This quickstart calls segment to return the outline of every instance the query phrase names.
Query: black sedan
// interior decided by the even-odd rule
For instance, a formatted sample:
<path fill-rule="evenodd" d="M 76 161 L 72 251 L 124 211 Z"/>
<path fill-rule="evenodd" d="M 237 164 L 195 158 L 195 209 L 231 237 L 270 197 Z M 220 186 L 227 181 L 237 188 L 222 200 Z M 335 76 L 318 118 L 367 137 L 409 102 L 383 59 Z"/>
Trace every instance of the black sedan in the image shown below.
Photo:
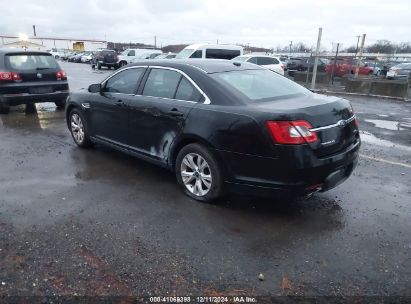
<path fill-rule="evenodd" d="M 215 60 L 160 60 L 146 61 L 127 66 L 119 70 L 100 83 L 92 85 L 86 90 L 71 94 L 66 105 L 67 124 L 77 145 L 85 148 L 97 144 L 106 145 L 162 166 L 174 171 L 180 185 L 189 197 L 202 201 L 211 201 L 231 191 L 269 195 L 283 191 L 290 193 L 306 194 L 331 189 L 349 177 L 357 163 L 360 141 L 356 118 L 349 102 L 343 99 L 315 94 L 282 76 L 252 64 Z"/>

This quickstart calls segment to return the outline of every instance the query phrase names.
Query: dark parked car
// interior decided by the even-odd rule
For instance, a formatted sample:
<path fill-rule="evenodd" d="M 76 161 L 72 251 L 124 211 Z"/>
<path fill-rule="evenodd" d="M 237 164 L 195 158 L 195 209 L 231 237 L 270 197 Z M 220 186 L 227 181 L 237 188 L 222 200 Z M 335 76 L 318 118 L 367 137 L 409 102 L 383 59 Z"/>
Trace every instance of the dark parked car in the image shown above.
<path fill-rule="evenodd" d="M 174 171 L 179 183 L 189 197 L 202 201 L 212 201 L 228 191 L 244 191 L 268 195 L 282 191 L 303 194 L 327 190 L 334 187 L 349 177 L 357 163 L 360 140 L 356 119 L 349 101 L 339 98 L 315 94 L 286 78 L 253 64 L 216 60 L 177 60 L 144 61 L 127 66 L 111 75 L 101 83 L 90 85 L 88 89 L 71 94 L 66 105 L 67 123 L 76 144 L 81 147 L 89 147 L 96 143 L 105 145 L 144 159 Z"/>
<path fill-rule="evenodd" d="M 314 65 L 315 61 L 315 58 L 311 57 L 313 58 L 305 57 L 307 58 L 293 58 L 289 61 L 287 65 L 288 71 L 288 75 L 293 76 L 294 76 L 295 71 L 307 71 L 309 66 L 310 66 L 309 71 L 312 72 L 313 70 Z M 320 72 L 326 72 L 326 66 L 329 62 L 329 60 L 324 58 L 319 58 L 318 60 L 317 71 Z"/>
<path fill-rule="evenodd" d="M 101 69 L 101 67 L 107 67 L 109 70 L 111 67 L 116 68 L 118 67 L 118 58 L 117 53 L 113 50 L 98 50 L 94 55 L 91 61 L 92 67 L 93 68 L 97 67 L 97 69 Z"/>
<path fill-rule="evenodd" d="M 54 102 L 59 107 L 64 107 L 65 101 L 68 95 L 69 89 L 66 74 L 60 67 L 56 60 L 49 52 L 29 51 L 14 49 L 0 49 L 0 113 L 8 113 L 10 106 L 22 104 L 31 104 L 43 102 Z"/>

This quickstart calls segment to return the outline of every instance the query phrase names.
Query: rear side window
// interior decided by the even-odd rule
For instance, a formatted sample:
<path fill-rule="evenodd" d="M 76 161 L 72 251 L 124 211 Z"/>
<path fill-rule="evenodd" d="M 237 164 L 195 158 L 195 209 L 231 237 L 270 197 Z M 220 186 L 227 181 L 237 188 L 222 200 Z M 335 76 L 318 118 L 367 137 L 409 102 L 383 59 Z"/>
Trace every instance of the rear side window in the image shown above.
<path fill-rule="evenodd" d="M 163 69 L 152 69 L 148 77 L 143 91 L 143 95 L 157 97 L 173 99 L 178 85 L 181 77 L 182 77 L 180 73 L 174 71 Z"/>
<path fill-rule="evenodd" d="M 135 56 L 135 50 L 131 50 L 128 52 L 128 56 Z"/>
<path fill-rule="evenodd" d="M 201 95 L 195 87 L 184 77 L 181 80 L 176 93 L 175 99 L 183 100 L 188 101 L 194 101 L 196 102 L 200 100 Z"/>
<path fill-rule="evenodd" d="M 132 68 L 134 69 L 129 69 L 122 71 L 118 73 L 112 77 L 106 82 L 105 89 L 106 92 L 116 93 L 129 94 L 134 94 L 136 91 L 138 82 L 144 71 L 144 68 Z"/>
<path fill-rule="evenodd" d="M 207 49 L 206 52 L 206 58 L 211 59 L 226 59 L 230 60 L 237 56 L 241 55 L 241 54 L 240 50 L 236 50 L 218 49 Z"/>
<path fill-rule="evenodd" d="M 260 100 L 270 100 L 291 95 L 308 95 L 312 94 L 310 91 L 288 79 L 270 71 L 265 70 L 247 70 L 233 71 L 213 74 L 212 77 L 214 77 L 223 84 L 242 93 L 251 101 Z"/>
<path fill-rule="evenodd" d="M 258 57 L 257 61 L 258 65 L 266 65 L 279 64 L 278 60 L 274 58 L 266 57 Z"/>
<path fill-rule="evenodd" d="M 14 54 L 12 55 L 6 55 L 5 57 L 6 65 L 14 70 L 32 70 L 53 69 L 57 69 L 57 64 L 54 58 L 50 53 L 50 55 L 44 54 Z"/>

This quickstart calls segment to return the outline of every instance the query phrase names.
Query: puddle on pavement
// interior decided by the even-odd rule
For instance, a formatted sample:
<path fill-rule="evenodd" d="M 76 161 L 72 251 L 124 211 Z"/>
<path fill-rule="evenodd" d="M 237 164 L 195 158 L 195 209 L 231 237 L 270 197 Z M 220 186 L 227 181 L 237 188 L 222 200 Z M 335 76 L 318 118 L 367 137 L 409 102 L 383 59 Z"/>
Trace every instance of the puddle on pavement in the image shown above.
<path fill-rule="evenodd" d="M 390 141 L 382 139 L 377 138 L 376 136 L 368 132 L 361 130 L 360 129 L 361 140 L 364 142 L 384 147 L 394 147 L 403 150 L 407 151 L 411 151 L 411 147 L 399 144 L 396 144 Z"/>
<path fill-rule="evenodd" d="M 375 127 L 390 130 L 395 130 L 397 131 L 406 130 L 406 128 L 411 128 L 411 122 L 387 121 L 389 120 L 368 119 L 366 119 L 363 121 L 368 122 L 374 124 Z"/>

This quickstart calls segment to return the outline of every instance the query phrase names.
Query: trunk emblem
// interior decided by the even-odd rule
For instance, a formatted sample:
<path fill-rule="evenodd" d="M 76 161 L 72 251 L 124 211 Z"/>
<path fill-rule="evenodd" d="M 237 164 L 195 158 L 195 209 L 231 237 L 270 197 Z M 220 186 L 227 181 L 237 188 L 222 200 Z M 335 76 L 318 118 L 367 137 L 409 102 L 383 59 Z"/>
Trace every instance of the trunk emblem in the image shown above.
<path fill-rule="evenodd" d="M 40 79 L 42 78 L 42 74 L 41 73 L 37 73 L 37 78 L 41 78 Z"/>

